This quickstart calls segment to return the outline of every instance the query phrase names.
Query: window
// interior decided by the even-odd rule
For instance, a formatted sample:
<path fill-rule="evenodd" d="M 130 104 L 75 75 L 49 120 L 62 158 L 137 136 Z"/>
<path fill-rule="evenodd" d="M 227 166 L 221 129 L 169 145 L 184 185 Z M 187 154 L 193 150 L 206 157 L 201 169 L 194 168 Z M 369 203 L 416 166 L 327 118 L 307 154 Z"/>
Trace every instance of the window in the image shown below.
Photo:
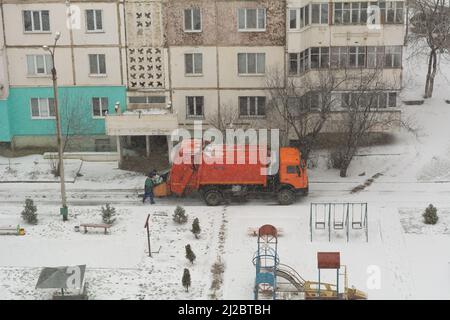
<path fill-rule="evenodd" d="M 265 115 L 266 98 L 262 96 L 251 96 L 247 97 L 239 97 L 239 115 L 242 117 L 264 117 Z"/>
<path fill-rule="evenodd" d="M 381 15 L 385 15 L 385 3 L 383 2 L 347 2 L 338 2 L 334 4 L 334 24 L 366 24 L 368 18 L 367 14 L 368 4 L 380 6 Z"/>
<path fill-rule="evenodd" d="M 349 24 L 351 20 L 351 3 L 343 3 L 342 10 L 342 23 L 345 24 Z"/>
<path fill-rule="evenodd" d="M 108 110 L 108 98 L 104 97 L 94 97 L 92 99 L 93 117 L 103 117 L 107 114 Z"/>
<path fill-rule="evenodd" d="M 322 68 L 328 68 L 329 66 L 329 48 L 327 47 L 316 47 L 314 48 L 310 48 L 310 67 L 311 69 Z"/>
<path fill-rule="evenodd" d="M 297 30 L 309 25 L 309 5 L 306 6 L 301 8 L 294 9 L 290 9 L 289 12 L 289 29 L 292 30 Z"/>
<path fill-rule="evenodd" d="M 334 23 L 337 24 L 342 24 L 343 20 L 342 19 L 342 3 L 335 3 L 334 6 Z"/>
<path fill-rule="evenodd" d="M 349 47 L 349 51 L 348 66 L 353 68 L 364 67 L 365 65 L 365 55 L 366 57 L 365 47 Z"/>
<path fill-rule="evenodd" d="M 395 2 L 396 7 L 395 16 L 394 22 L 398 24 L 403 24 L 404 22 L 404 11 L 403 6 L 404 8 L 404 3 L 402 2 Z"/>
<path fill-rule="evenodd" d="M 302 73 L 308 71 L 310 68 L 309 59 L 309 55 L 310 51 L 311 50 L 307 49 L 300 53 L 300 73 Z"/>
<path fill-rule="evenodd" d="M 330 64 L 332 68 L 345 68 L 347 65 L 347 47 L 331 47 Z"/>
<path fill-rule="evenodd" d="M 193 53 L 191 54 L 185 54 L 185 74 L 188 75 L 202 75 L 203 72 L 202 67 L 202 54 L 200 53 Z"/>
<path fill-rule="evenodd" d="M 386 46 L 385 49 L 385 67 L 390 68 L 400 68 L 402 64 L 402 47 L 400 46 Z"/>
<path fill-rule="evenodd" d="M 402 1 L 381 1 L 383 2 L 379 2 L 380 9 L 382 22 L 386 23 L 387 24 L 403 24 L 404 22 L 404 2 Z"/>
<path fill-rule="evenodd" d="M 321 98 L 319 93 L 317 92 L 311 91 L 298 98 L 298 97 L 294 98 L 290 98 L 291 100 L 291 107 L 294 113 L 298 115 L 302 114 L 300 113 L 315 111 L 319 109 L 320 109 L 320 104 Z"/>
<path fill-rule="evenodd" d="M 25 10 L 23 12 L 24 32 L 50 32 L 49 12 L 48 10 L 36 11 Z"/>
<path fill-rule="evenodd" d="M 265 53 L 238 53 L 238 74 L 265 74 Z"/>
<path fill-rule="evenodd" d="M 329 48 L 327 47 L 321 47 L 320 50 L 320 68 L 328 68 L 329 66 L 329 58 L 330 60 L 329 52 Z"/>
<path fill-rule="evenodd" d="M 305 6 L 299 10 L 300 18 L 300 28 L 302 28 L 308 25 L 309 25 L 309 6 Z"/>
<path fill-rule="evenodd" d="M 190 118 L 194 117 L 196 118 L 205 116 L 204 115 L 204 97 L 202 96 L 190 96 L 186 98 L 187 108 L 187 117 Z"/>
<path fill-rule="evenodd" d="M 375 47 L 376 46 L 369 46 L 371 47 L 367 47 L 367 67 L 370 68 L 381 68 L 383 67 L 384 59 L 384 48 L 383 46 L 379 46 Z"/>
<path fill-rule="evenodd" d="M 89 54 L 89 58 L 90 72 L 91 75 L 106 75 L 106 67 L 105 54 Z"/>
<path fill-rule="evenodd" d="M 310 49 L 310 63 L 311 69 L 315 69 L 319 68 L 320 63 L 320 48 L 316 47 Z"/>
<path fill-rule="evenodd" d="M 261 8 L 255 9 L 251 9 L 243 8 L 238 10 L 238 31 L 264 31 L 266 27 L 266 10 Z"/>
<path fill-rule="evenodd" d="M 386 23 L 394 23 L 395 19 L 395 3 L 393 2 L 386 2 Z"/>
<path fill-rule="evenodd" d="M 129 97 L 129 103 L 140 104 L 162 104 L 166 103 L 166 97 L 164 96 L 137 96 L 133 97 Z"/>
<path fill-rule="evenodd" d="M 352 107 L 355 108 L 364 108 L 369 107 L 372 109 L 376 109 L 395 108 L 397 103 L 397 92 L 346 92 L 341 94 L 341 107 L 344 108 Z"/>
<path fill-rule="evenodd" d="M 299 72 L 299 55 L 296 53 L 290 53 L 289 56 L 289 74 L 292 75 L 297 75 Z"/>
<path fill-rule="evenodd" d="M 393 108 L 395 108 L 397 105 L 397 93 L 395 92 L 389 92 L 388 95 L 388 107 Z"/>
<path fill-rule="evenodd" d="M 297 14 L 298 10 L 296 9 L 289 9 L 289 29 L 292 30 L 298 29 L 298 23 Z"/>
<path fill-rule="evenodd" d="M 30 75 L 47 75 L 51 74 L 51 70 L 53 67 L 51 57 L 50 55 L 27 55 L 27 74 Z"/>
<path fill-rule="evenodd" d="M 311 23 L 316 24 L 328 24 L 328 6 L 327 2 L 322 4 L 312 4 L 311 13 L 312 11 Z"/>
<path fill-rule="evenodd" d="M 300 176 L 300 168 L 297 166 L 287 166 L 287 168 L 286 172 L 289 174 L 296 174 Z"/>
<path fill-rule="evenodd" d="M 94 32 L 98 32 L 103 31 L 103 27 L 102 10 L 86 10 L 86 25 L 87 31 Z"/>
<path fill-rule="evenodd" d="M 54 99 L 52 98 L 31 98 L 31 114 L 33 119 L 37 119 L 41 118 L 46 119 L 50 118 L 54 118 L 56 114 L 55 104 L 54 103 Z"/>
<path fill-rule="evenodd" d="M 360 3 L 358 2 L 355 2 L 351 3 L 351 22 L 352 24 L 356 24 L 360 23 Z"/>
<path fill-rule="evenodd" d="M 201 32 L 202 30 L 202 23 L 201 12 L 199 8 L 192 8 L 188 9 L 184 9 L 184 31 L 187 32 Z"/>
<path fill-rule="evenodd" d="M 367 24 L 368 20 L 367 14 L 368 6 L 368 2 L 361 2 L 360 5 L 360 23 L 363 24 Z"/>

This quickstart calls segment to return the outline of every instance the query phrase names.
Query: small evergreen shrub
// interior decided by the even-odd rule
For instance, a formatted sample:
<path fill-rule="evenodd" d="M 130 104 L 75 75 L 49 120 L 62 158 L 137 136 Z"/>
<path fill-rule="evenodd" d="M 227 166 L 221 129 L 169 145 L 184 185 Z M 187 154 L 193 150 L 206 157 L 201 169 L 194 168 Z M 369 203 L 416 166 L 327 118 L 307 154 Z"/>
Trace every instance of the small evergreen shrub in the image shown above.
<path fill-rule="evenodd" d="M 185 212 L 185 210 L 183 207 L 179 206 L 177 206 L 174 212 L 173 217 L 173 221 L 178 224 L 183 224 L 187 222 L 188 218 L 188 217 Z"/>
<path fill-rule="evenodd" d="M 116 217 L 116 209 L 109 204 L 106 204 L 104 208 L 102 205 L 101 212 L 103 223 L 108 224 L 113 224 L 116 220 L 115 215 Z"/>
<path fill-rule="evenodd" d="M 192 264 L 193 264 L 196 258 L 196 256 L 192 250 L 190 244 L 189 244 L 185 246 L 186 253 L 186 257 L 191 263 Z"/>
<path fill-rule="evenodd" d="M 34 225 L 38 223 L 37 214 L 37 208 L 34 204 L 34 201 L 31 199 L 26 199 L 24 209 L 21 214 L 23 220 L 30 224 L 34 224 Z"/>
<path fill-rule="evenodd" d="M 439 218 L 438 217 L 437 212 L 437 208 L 430 204 L 425 210 L 425 211 L 423 214 L 425 224 L 432 224 L 432 225 L 436 224 Z"/>
<path fill-rule="evenodd" d="M 191 231 L 194 235 L 196 239 L 198 239 L 201 232 L 200 224 L 199 223 L 199 219 L 197 218 L 195 218 L 193 222 Z"/>
<path fill-rule="evenodd" d="M 189 269 L 185 268 L 183 274 L 182 280 L 182 284 L 186 291 L 187 293 L 189 290 L 190 285 L 191 287 L 191 278 L 190 274 Z"/>

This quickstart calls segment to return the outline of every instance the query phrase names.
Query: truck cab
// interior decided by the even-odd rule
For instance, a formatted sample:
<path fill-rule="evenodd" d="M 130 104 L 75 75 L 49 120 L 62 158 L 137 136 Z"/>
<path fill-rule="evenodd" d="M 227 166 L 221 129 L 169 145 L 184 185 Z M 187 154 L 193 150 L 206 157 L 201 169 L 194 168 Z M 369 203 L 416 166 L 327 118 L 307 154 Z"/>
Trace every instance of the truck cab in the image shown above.
<path fill-rule="evenodd" d="M 299 149 L 288 147 L 284 147 L 280 149 L 280 156 L 279 163 L 280 161 L 278 176 L 279 174 L 279 182 L 278 199 L 281 204 L 291 204 L 295 198 L 295 194 L 300 193 L 304 195 L 308 194 L 308 178 L 306 164 L 305 160 L 301 156 Z"/>

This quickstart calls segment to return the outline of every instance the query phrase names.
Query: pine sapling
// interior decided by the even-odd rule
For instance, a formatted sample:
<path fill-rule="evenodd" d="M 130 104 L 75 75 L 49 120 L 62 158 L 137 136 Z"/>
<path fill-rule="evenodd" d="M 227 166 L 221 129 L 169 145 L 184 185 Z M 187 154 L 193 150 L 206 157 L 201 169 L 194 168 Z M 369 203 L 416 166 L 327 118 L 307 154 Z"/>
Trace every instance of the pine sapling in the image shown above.
<path fill-rule="evenodd" d="M 191 278 L 190 274 L 189 269 L 185 268 L 183 273 L 182 282 L 183 287 L 187 290 L 185 291 L 188 292 L 191 285 Z"/>
<path fill-rule="evenodd" d="M 192 264 L 193 264 L 196 258 L 196 256 L 192 250 L 190 244 L 189 244 L 185 246 L 186 253 L 186 257 L 191 263 Z"/>
<path fill-rule="evenodd" d="M 34 201 L 31 199 L 26 199 L 24 209 L 21 214 L 22 217 L 27 223 L 32 224 L 36 224 L 38 223 L 37 214 L 37 207 L 34 205 Z"/>
<path fill-rule="evenodd" d="M 439 218 L 438 217 L 437 212 L 437 208 L 430 204 L 425 210 L 424 214 L 423 212 L 424 222 L 426 224 L 431 224 L 433 225 L 437 223 Z"/>
<path fill-rule="evenodd" d="M 188 218 L 188 217 L 185 212 L 185 210 L 183 207 L 179 206 L 177 206 L 174 212 L 173 217 L 173 221 L 178 224 L 183 224 L 187 222 Z"/>
<path fill-rule="evenodd" d="M 197 218 L 195 218 L 193 222 L 191 231 L 194 235 L 197 240 L 199 237 L 200 232 L 201 234 L 201 229 L 199 223 L 199 219 Z"/>
<path fill-rule="evenodd" d="M 108 224 L 113 224 L 116 220 L 115 215 L 116 217 L 116 209 L 108 204 L 106 204 L 104 208 L 103 206 L 101 207 L 102 217 L 103 223 Z"/>

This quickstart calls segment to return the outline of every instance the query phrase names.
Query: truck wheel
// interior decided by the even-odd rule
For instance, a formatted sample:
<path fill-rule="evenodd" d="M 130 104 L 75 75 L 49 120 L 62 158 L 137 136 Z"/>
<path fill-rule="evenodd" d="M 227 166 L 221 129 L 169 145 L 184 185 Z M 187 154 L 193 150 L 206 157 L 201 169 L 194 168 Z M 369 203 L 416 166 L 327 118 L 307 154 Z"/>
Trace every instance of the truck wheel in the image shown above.
<path fill-rule="evenodd" d="M 294 202 L 295 198 L 295 196 L 294 192 L 289 189 L 283 189 L 279 191 L 278 196 L 278 200 L 279 204 L 284 205 L 290 205 Z"/>
<path fill-rule="evenodd" d="M 208 190 L 210 191 L 206 191 L 204 195 L 204 199 L 207 205 L 210 206 L 217 206 L 221 204 L 223 200 L 223 197 L 221 192 L 217 190 Z"/>

